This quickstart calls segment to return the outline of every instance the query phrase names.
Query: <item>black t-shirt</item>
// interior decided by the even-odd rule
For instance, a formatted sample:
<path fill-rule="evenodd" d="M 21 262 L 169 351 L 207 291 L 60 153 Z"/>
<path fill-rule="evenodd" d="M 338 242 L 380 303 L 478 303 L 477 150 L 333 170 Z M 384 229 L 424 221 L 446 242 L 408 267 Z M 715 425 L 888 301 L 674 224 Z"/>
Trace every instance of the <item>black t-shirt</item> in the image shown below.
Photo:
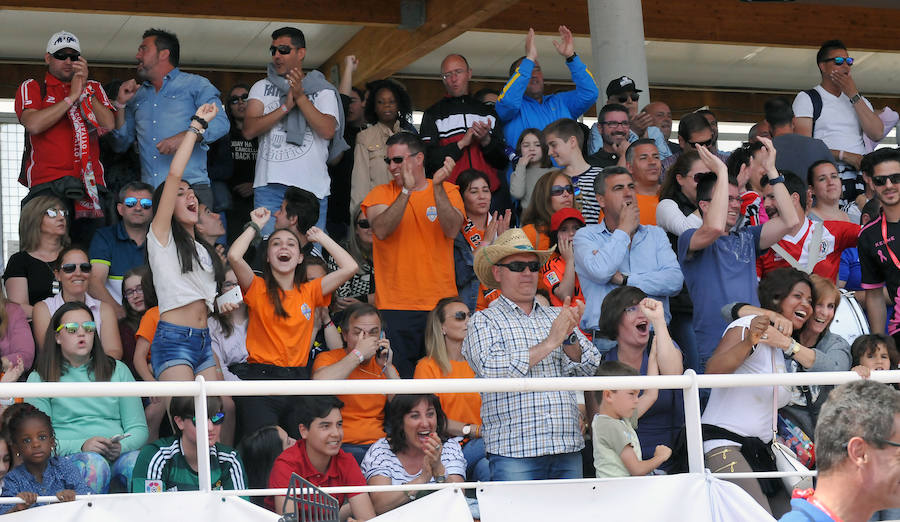
<path fill-rule="evenodd" d="M 4 282 L 13 277 L 25 277 L 28 284 L 29 302 L 32 306 L 45 299 L 53 296 L 53 284 L 55 277 L 49 263 L 36 258 L 21 250 L 10 257 L 3 275 Z"/>
<path fill-rule="evenodd" d="M 617 164 L 619 158 L 617 154 L 607 152 L 601 148 L 596 152 L 585 159 L 592 166 L 604 168 L 614 166 Z"/>
<path fill-rule="evenodd" d="M 898 288 L 900 288 L 900 269 L 894 261 L 894 257 L 900 262 L 900 222 L 887 222 L 886 234 L 881 234 L 885 216 L 881 215 L 863 228 L 860 233 L 858 240 L 858 251 L 861 268 L 861 284 L 864 289 L 879 288 L 886 285 L 890 300 L 894 308 L 894 314 L 888 326 L 888 332 L 892 335 L 900 331 L 900 299 L 898 299 Z M 872 331 L 881 329 L 880 325 Z"/>

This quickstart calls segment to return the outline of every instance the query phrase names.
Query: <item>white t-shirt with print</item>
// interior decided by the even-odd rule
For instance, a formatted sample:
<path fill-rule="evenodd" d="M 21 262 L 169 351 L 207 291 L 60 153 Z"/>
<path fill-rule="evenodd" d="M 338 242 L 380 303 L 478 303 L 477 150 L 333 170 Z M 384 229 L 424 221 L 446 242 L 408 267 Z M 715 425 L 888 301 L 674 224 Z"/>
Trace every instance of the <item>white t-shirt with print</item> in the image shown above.
<path fill-rule="evenodd" d="M 301 146 L 287 143 L 284 125 L 287 118 L 283 118 L 267 132 L 259 136 L 259 144 L 254 183 L 254 189 L 274 183 L 297 187 L 310 191 L 321 200 L 330 194 L 330 178 L 327 168 L 328 149 L 329 141 L 319 136 L 308 126 Z M 249 98 L 259 100 L 263 105 L 265 115 L 281 108 L 281 100 L 277 89 L 266 78 L 255 83 L 249 92 Z M 339 116 L 339 102 L 333 91 L 325 89 L 309 96 L 313 104 L 321 113 L 333 116 L 337 120 Z"/>

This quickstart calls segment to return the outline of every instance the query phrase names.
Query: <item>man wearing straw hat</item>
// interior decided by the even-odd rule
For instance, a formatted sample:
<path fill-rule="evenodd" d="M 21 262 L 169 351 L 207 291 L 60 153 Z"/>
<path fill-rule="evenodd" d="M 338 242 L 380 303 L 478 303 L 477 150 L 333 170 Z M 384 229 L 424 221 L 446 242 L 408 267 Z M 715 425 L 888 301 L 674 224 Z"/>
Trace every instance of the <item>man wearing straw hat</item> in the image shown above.
<path fill-rule="evenodd" d="M 481 282 L 491 288 L 498 288 L 501 294 L 489 307 L 473 315 L 462 348 L 463 354 L 479 378 L 499 378 L 592 376 L 599 363 L 599 352 L 576 327 L 584 310 L 583 302 L 572 305 L 568 297 L 561 308 L 542 306 L 535 300 L 540 268 L 550 255 L 550 251 L 536 250 L 521 229 L 510 229 L 501 235 L 490 245 L 482 247 L 475 252 L 474 270 Z M 482 392 L 483 435 L 491 471 L 491 480 L 519 480 L 577 478 L 583 477 L 580 451 L 584 446 L 575 394 L 571 391 L 544 392 Z"/>

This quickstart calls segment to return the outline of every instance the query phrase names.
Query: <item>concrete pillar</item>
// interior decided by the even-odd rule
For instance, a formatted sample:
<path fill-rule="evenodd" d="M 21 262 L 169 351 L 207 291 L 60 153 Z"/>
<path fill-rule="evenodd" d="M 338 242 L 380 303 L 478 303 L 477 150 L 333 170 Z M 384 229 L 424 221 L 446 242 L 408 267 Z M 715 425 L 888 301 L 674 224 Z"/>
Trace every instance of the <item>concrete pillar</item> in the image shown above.
<path fill-rule="evenodd" d="M 587 0 L 590 26 L 593 63 L 590 67 L 600 91 L 597 107 L 598 111 L 606 102 L 606 87 L 610 81 L 623 75 L 630 76 L 641 91 L 640 108 L 649 103 L 649 89 L 641 0 Z"/>

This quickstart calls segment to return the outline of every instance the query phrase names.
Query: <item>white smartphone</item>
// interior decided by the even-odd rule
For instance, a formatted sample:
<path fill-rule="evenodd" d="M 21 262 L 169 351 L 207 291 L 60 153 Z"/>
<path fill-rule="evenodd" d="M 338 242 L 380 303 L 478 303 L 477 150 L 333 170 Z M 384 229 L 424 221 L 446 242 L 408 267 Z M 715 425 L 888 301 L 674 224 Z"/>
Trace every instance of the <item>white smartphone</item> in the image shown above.
<path fill-rule="evenodd" d="M 122 434 L 116 435 L 110 438 L 110 441 L 113 443 L 119 442 L 124 439 L 129 437 L 132 435 L 129 433 L 126 433 Z"/>
<path fill-rule="evenodd" d="M 234 286 L 232 289 L 224 293 L 217 298 L 216 301 L 217 306 L 221 309 L 223 304 L 238 303 L 242 302 L 242 294 L 239 286 Z"/>

